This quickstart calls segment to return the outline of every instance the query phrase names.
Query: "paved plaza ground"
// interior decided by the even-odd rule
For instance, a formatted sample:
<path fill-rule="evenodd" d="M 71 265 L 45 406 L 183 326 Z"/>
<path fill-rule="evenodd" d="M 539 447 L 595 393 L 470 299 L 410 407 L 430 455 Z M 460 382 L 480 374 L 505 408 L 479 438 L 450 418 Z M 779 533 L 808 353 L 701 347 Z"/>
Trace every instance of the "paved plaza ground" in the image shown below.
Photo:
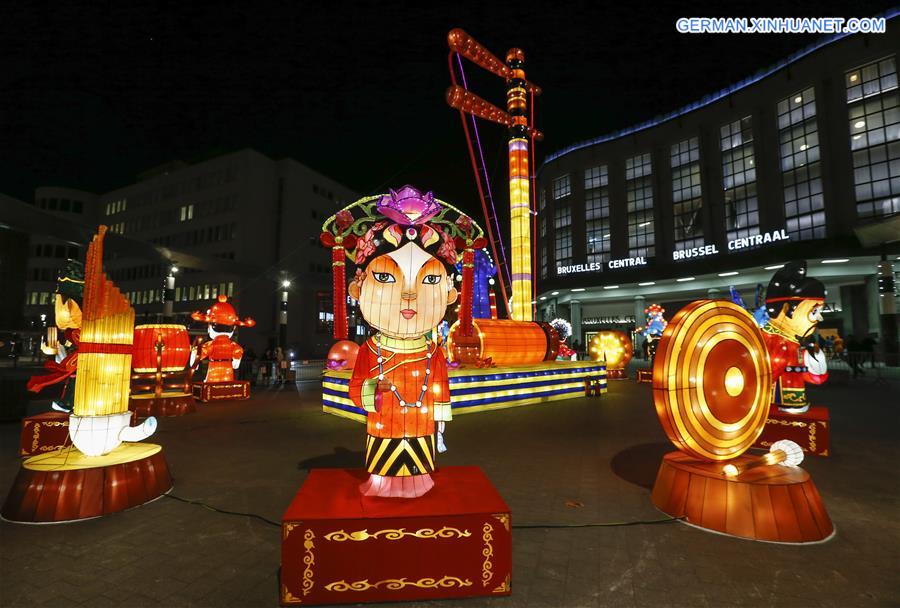
<path fill-rule="evenodd" d="M 900 606 L 900 402 L 897 384 L 859 382 L 840 376 L 810 392 L 818 404 L 831 406 L 833 457 L 810 457 L 804 464 L 817 484 L 838 532 L 825 545 L 795 546 L 757 543 L 705 532 L 681 523 L 612 527 L 514 530 L 512 596 L 432 603 L 447 608 L 553 606 Z M 131 511 L 75 524 L 31 526 L 0 522 L 0 606 L 48 606 L 277 606 L 280 529 L 254 518 L 227 515 L 165 497 Z M 479 464 L 511 507 L 514 524 L 578 524 L 659 519 L 662 515 L 650 504 L 650 491 L 661 456 L 671 450 L 653 410 L 650 386 L 611 380 L 609 393 L 601 398 L 575 400 L 457 417 L 447 429 L 448 452 L 439 459 L 442 465 Z M 175 482 L 173 495 L 278 521 L 311 467 L 360 467 L 363 441 L 362 425 L 321 413 L 317 385 L 259 388 L 250 401 L 198 407 L 197 414 L 161 420 L 155 441 L 163 445 Z M 18 423 L 0 424 L 0 491 L 7 492 L 18 469 Z"/>

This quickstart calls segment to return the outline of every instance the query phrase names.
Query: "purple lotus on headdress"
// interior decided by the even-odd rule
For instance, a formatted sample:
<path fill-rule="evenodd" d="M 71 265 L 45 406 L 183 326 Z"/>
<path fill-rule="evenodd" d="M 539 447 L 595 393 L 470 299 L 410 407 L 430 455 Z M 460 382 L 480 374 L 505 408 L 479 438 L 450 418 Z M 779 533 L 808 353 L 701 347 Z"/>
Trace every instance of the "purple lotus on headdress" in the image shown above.
<path fill-rule="evenodd" d="M 389 194 L 381 197 L 376 206 L 376 210 L 390 220 L 404 226 L 421 225 L 441 212 L 441 206 L 430 191 L 424 195 L 414 187 L 407 185 L 398 191 L 390 190 Z"/>

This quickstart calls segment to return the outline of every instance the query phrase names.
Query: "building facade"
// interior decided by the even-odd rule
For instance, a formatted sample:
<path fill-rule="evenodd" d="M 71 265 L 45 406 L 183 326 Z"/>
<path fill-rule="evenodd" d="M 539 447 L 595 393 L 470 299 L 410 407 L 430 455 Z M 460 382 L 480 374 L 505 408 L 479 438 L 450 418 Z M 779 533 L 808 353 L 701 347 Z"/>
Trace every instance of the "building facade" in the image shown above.
<path fill-rule="evenodd" d="M 331 343 L 331 273 L 329 253 L 317 241 L 323 221 L 338 209 L 359 197 L 348 188 L 292 159 L 273 160 L 256 151 L 247 149 L 196 163 L 171 162 L 140 174 L 136 183 L 99 195 L 57 188 L 37 188 L 34 204 L 51 213 L 80 213 L 80 223 L 108 225 L 111 232 L 203 260 L 216 260 L 215 269 L 191 267 L 189 263 L 179 263 L 174 272 L 171 264 L 135 257 L 108 255 L 105 264 L 107 272 L 134 305 L 139 323 L 161 320 L 165 307 L 167 276 L 174 276 L 174 286 L 169 295 L 174 319 L 200 333 L 206 329 L 189 320 L 191 311 L 208 308 L 219 294 L 230 296 L 240 316 L 251 316 L 258 322 L 254 328 L 242 330 L 238 340 L 259 354 L 279 344 L 299 358 L 322 356 Z M 84 258 L 83 247 L 42 242 L 49 239 L 33 238 L 24 313 L 31 324 L 51 318 L 55 273 L 68 257 Z M 286 312 L 286 329 L 280 329 Z"/>
<path fill-rule="evenodd" d="M 889 18 L 887 34 L 838 37 L 823 41 L 763 73 L 662 118 L 611 135 L 576 144 L 550 155 L 538 172 L 538 317 L 564 316 L 572 320 L 576 336 L 583 344 L 587 333 L 600 328 L 632 328 L 643 323 L 643 308 L 652 301 L 664 304 L 669 317 L 686 302 L 703 297 L 728 297 L 731 285 L 737 287 L 751 303 L 756 283 L 766 284 L 777 266 L 792 259 L 809 259 L 809 274 L 826 282 L 830 311 L 822 327 L 833 327 L 846 335 L 884 334 L 882 314 L 894 310 L 896 296 L 878 294 L 878 262 L 896 260 L 900 235 L 900 118 L 896 42 L 900 37 L 900 17 Z M 884 337 L 896 336 L 896 319 Z"/>

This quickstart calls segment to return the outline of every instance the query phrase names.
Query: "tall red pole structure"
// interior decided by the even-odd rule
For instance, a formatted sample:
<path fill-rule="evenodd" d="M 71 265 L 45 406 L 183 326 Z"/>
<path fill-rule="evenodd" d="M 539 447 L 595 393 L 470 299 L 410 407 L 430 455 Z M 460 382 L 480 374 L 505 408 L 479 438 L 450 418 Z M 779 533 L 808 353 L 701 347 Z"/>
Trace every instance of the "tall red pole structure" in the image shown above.
<path fill-rule="evenodd" d="M 507 110 L 504 111 L 467 90 L 455 84 L 447 90 L 447 101 L 450 106 L 463 112 L 508 126 L 511 255 L 510 270 L 511 293 L 510 319 L 530 322 L 533 318 L 533 296 L 531 214 L 529 149 L 529 139 L 541 139 L 542 135 L 528 121 L 528 94 L 540 94 L 540 88 L 527 81 L 524 70 L 524 52 L 513 47 L 506 55 L 506 63 L 502 62 L 462 30 L 457 28 L 448 33 L 448 42 L 450 49 L 490 72 L 504 79 L 507 85 Z"/>

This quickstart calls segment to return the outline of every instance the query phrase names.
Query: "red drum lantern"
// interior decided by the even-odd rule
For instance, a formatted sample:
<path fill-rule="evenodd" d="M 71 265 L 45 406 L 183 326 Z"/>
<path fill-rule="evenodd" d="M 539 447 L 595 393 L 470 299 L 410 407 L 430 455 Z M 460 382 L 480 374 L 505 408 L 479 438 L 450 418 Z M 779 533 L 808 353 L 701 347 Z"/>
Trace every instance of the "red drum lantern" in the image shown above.
<path fill-rule="evenodd" d="M 188 364 L 190 352 L 190 340 L 185 326 L 174 324 L 148 324 L 136 326 L 134 330 L 134 342 L 132 362 L 133 372 L 138 373 L 157 373 L 157 354 L 158 345 L 162 344 L 161 357 L 161 372 L 176 372 L 184 370 Z"/>

